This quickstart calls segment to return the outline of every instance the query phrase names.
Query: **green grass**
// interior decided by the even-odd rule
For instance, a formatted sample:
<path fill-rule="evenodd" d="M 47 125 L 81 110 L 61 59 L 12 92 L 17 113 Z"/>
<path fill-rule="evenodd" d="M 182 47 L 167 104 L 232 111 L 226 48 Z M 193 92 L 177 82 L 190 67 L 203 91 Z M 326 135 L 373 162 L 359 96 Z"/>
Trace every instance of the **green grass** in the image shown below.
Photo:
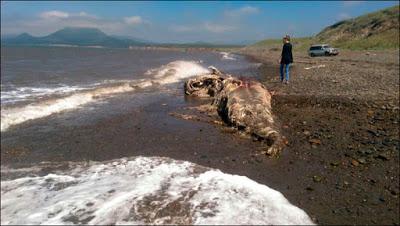
<path fill-rule="evenodd" d="M 321 44 L 325 43 L 341 49 L 358 50 L 374 50 L 399 49 L 399 5 L 391 7 L 375 12 L 364 15 L 351 19 L 342 21 L 327 27 L 314 37 L 304 37 L 300 38 L 292 37 L 293 51 L 305 51 L 313 44 Z M 282 47 L 282 39 L 266 39 L 251 45 L 247 47 L 250 48 L 268 50 L 276 50 Z"/>
<path fill-rule="evenodd" d="M 333 45 L 343 49 L 356 50 L 379 50 L 394 49 L 398 49 L 399 47 L 399 31 L 391 30 L 390 30 L 374 36 L 368 37 L 364 39 L 358 39 L 333 42 Z"/>

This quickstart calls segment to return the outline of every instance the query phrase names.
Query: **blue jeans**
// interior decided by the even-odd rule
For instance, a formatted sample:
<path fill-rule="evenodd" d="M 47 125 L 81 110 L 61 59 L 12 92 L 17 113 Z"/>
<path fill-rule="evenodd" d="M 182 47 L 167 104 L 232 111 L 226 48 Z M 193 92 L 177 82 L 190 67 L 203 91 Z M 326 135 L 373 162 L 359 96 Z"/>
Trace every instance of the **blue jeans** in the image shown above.
<path fill-rule="evenodd" d="M 281 64 L 280 67 L 280 80 L 283 81 L 284 79 L 284 68 L 285 66 L 286 74 L 286 81 L 289 81 L 289 74 L 290 68 L 290 64 Z"/>

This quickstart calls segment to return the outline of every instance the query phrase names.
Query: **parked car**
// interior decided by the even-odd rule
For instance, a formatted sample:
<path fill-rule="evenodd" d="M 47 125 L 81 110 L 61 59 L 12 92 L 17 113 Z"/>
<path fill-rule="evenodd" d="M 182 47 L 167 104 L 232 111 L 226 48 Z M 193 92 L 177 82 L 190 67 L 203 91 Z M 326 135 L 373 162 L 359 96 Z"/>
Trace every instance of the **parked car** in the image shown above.
<path fill-rule="evenodd" d="M 308 53 L 311 57 L 318 56 L 325 56 L 338 55 L 339 53 L 338 49 L 330 47 L 329 45 L 325 44 L 318 44 L 316 45 L 312 45 L 309 50 Z"/>

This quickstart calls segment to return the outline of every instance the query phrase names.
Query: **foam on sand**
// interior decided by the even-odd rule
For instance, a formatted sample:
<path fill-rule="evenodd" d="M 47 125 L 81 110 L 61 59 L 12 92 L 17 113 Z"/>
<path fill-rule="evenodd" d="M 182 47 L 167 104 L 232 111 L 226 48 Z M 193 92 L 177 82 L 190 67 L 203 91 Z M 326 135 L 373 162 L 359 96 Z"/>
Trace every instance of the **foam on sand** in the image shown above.
<path fill-rule="evenodd" d="M 137 88 L 144 88 L 156 85 L 164 85 L 177 82 L 183 79 L 200 74 L 207 73 L 209 70 L 202 66 L 198 62 L 190 61 L 175 61 L 157 68 L 149 70 L 146 73 L 147 78 L 143 79 L 127 81 L 116 85 L 109 85 L 106 87 L 102 87 L 89 90 L 85 90 L 85 88 L 73 87 L 63 90 L 65 92 L 70 92 L 75 91 L 70 95 L 65 97 L 37 102 L 27 105 L 18 107 L 4 108 L 2 106 L 1 117 L 1 131 L 6 131 L 10 126 L 19 124 L 29 120 L 40 118 L 64 111 L 74 109 L 108 96 L 128 92 L 133 91 Z M 40 96 L 61 92 L 62 88 L 58 89 L 40 89 Z M 29 98 L 35 98 L 35 92 L 31 93 Z M 80 89 L 80 92 L 75 92 Z"/>
<path fill-rule="evenodd" d="M 108 162 L 76 163 L 69 165 L 69 169 L 62 171 L 54 171 L 44 176 L 30 176 L 1 182 L 1 224 L 137 224 L 281 224 L 314 224 L 305 212 L 289 203 L 281 193 L 242 176 L 226 174 L 218 170 L 207 168 L 188 162 L 158 157 L 137 157 L 129 159 L 125 158 Z M 2 175 L 7 174 L 7 169 L 2 166 Z"/>

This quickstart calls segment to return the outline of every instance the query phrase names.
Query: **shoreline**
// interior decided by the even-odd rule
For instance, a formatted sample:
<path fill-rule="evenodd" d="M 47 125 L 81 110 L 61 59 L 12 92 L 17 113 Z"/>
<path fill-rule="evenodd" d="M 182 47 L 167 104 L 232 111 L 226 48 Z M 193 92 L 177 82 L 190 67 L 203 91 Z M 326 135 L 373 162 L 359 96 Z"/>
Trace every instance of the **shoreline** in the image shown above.
<path fill-rule="evenodd" d="M 316 85 L 317 79 L 310 84 L 300 64 L 293 67 L 293 82 L 288 86 L 284 86 L 277 82 L 277 65 L 271 64 L 273 56 L 268 56 L 260 68 L 260 79 L 269 89 L 278 92 L 273 99 L 273 111 L 281 125 L 282 134 L 288 138 L 289 143 L 279 158 L 273 159 L 259 153 L 260 143 L 246 138 L 241 138 L 239 134 L 230 130 L 226 126 L 180 119 L 170 115 L 171 112 L 188 113 L 187 107 L 209 102 L 206 100 L 196 100 L 186 97 L 182 91 L 136 109 L 128 109 L 125 113 L 103 119 L 94 124 L 62 128 L 54 133 L 45 131 L 32 134 L 32 129 L 24 131 L 31 123 L 23 124 L 15 131 L 2 133 L 1 165 L 31 165 L 43 161 L 102 161 L 130 156 L 159 156 L 188 161 L 204 166 L 218 169 L 225 173 L 241 175 L 279 191 L 293 204 L 304 210 L 317 224 L 399 224 L 399 186 L 399 150 L 398 129 L 399 115 L 398 105 L 382 107 L 379 103 L 385 103 L 384 99 L 378 98 L 376 103 L 360 103 L 358 99 L 347 101 L 346 92 L 338 84 L 334 83 L 338 93 L 345 97 L 341 99 L 320 99 L 312 93 L 320 91 Z M 310 88 L 301 92 L 311 94 L 300 97 L 298 88 Z M 38 119 L 35 123 L 39 123 L 55 119 L 49 118 Z M 384 97 L 396 98 L 395 93 L 389 93 Z M 376 96 L 366 92 L 365 99 Z M 191 112 L 203 117 L 202 113 Z M 311 138 L 320 142 L 310 142 Z M 21 136 L 14 135 L 21 131 Z"/>

